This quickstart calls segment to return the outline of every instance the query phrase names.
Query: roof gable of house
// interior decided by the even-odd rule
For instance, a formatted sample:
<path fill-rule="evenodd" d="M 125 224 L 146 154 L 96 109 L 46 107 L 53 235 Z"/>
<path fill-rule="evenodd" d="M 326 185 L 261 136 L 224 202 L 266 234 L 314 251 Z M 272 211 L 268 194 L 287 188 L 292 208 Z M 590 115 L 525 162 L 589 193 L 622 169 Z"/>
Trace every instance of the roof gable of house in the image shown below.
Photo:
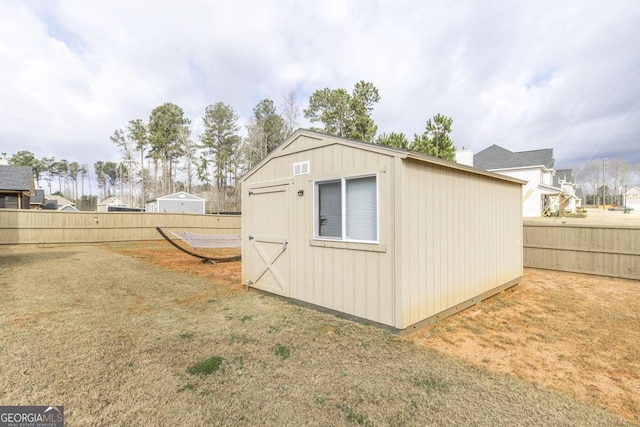
<path fill-rule="evenodd" d="M 542 165 L 547 168 L 551 169 L 555 168 L 555 161 L 553 157 L 553 149 L 540 149 L 538 150 L 524 151 L 514 153 L 529 163 L 528 167 L 529 166 Z"/>
<path fill-rule="evenodd" d="M 557 170 L 553 178 L 553 183 L 554 187 L 560 187 L 562 183 L 574 183 L 573 170 L 571 169 L 561 169 Z"/>
<path fill-rule="evenodd" d="M 30 191 L 32 187 L 33 175 L 32 168 L 25 166 L 0 165 L 0 190 L 21 191 Z"/>
<path fill-rule="evenodd" d="M 34 193 L 31 197 L 30 200 L 30 204 L 35 205 L 43 205 L 45 201 L 44 193 L 44 189 L 36 189 Z"/>
<path fill-rule="evenodd" d="M 474 155 L 473 161 L 475 167 L 485 170 L 490 170 L 516 168 L 536 166 L 543 166 L 549 169 L 553 169 L 555 165 L 553 157 L 553 149 L 545 149 L 517 152 L 513 152 L 495 144 Z"/>
<path fill-rule="evenodd" d="M 640 194 L 640 187 L 633 187 L 628 189 L 627 189 L 625 194 L 627 195 L 636 194 Z"/>

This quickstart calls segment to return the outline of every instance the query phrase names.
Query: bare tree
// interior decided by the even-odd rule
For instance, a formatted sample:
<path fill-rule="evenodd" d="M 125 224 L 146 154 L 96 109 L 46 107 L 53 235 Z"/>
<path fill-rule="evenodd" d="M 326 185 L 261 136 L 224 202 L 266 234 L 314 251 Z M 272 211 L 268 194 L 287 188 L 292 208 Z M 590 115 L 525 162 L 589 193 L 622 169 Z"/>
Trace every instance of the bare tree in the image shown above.
<path fill-rule="evenodd" d="M 622 196 L 621 187 L 627 185 L 632 168 L 630 164 L 624 158 L 616 158 L 612 159 L 609 159 L 607 165 L 612 188 L 618 199 L 615 203 L 622 204 Z"/>
<path fill-rule="evenodd" d="M 594 196 L 593 203 L 597 205 L 597 201 L 600 200 L 600 196 L 597 192 L 597 190 L 602 184 L 602 160 L 592 160 L 592 161 L 578 169 L 575 178 L 576 184 L 578 184 L 586 190 L 588 189 L 590 193 Z"/>
<path fill-rule="evenodd" d="M 297 93 L 293 90 L 289 90 L 282 95 L 280 106 L 281 116 L 284 122 L 284 139 L 288 138 L 299 126 L 299 120 L 301 112 L 300 106 L 297 99 Z"/>

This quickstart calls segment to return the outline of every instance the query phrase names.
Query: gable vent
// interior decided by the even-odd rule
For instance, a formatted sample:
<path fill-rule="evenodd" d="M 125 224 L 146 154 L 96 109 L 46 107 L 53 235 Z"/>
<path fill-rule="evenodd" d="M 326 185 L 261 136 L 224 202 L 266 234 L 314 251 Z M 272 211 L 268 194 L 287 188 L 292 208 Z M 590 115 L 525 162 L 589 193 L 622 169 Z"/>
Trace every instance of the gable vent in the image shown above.
<path fill-rule="evenodd" d="M 305 161 L 303 162 L 294 163 L 293 166 L 293 174 L 294 176 L 299 175 L 309 174 L 310 172 L 310 161 Z"/>

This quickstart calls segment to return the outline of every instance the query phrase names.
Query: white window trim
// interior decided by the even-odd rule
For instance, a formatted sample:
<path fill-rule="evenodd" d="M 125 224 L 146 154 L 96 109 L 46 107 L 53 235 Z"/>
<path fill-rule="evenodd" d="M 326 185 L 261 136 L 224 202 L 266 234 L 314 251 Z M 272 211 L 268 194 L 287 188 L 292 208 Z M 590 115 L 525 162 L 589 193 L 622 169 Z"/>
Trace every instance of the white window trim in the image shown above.
<path fill-rule="evenodd" d="M 313 214 L 313 235 L 314 240 L 337 242 L 362 243 L 369 244 L 379 244 L 380 240 L 380 221 L 379 186 L 379 178 L 377 173 L 365 174 L 329 179 L 325 179 L 314 181 Z M 347 218 L 346 211 L 346 181 L 353 179 L 364 178 L 375 177 L 376 189 L 376 240 L 368 240 L 346 239 L 346 225 Z M 326 183 L 337 182 L 341 182 L 341 226 L 342 234 L 341 238 L 334 238 L 319 235 L 319 196 L 318 185 Z"/>

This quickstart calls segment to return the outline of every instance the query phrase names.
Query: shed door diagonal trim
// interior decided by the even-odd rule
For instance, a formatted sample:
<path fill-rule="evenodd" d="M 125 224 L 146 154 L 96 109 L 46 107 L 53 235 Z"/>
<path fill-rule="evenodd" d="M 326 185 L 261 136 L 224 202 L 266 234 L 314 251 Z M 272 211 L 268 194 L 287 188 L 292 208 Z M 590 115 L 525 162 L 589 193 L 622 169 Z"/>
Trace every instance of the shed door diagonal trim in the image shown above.
<path fill-rule="evenodd" d="M 265 265 L 264 269 L 260 273 L 256 279 L 248 281 L 247 287 L 259 281 L 267 271 L 271 272 L 278 283 L 284 290 L 286 286 L 286 283 L 274 267 L 275 263 L 278 259 L 285 251 L 288 245 L 288 241 L 286 238 L 281 242 L 277 242 L 271 238 L 266 238 L 262 239 L 257 237 L 249 236 L 252 245 L 255 250 L 262 259 Z M 281 243 L 283 248 L 271 259 L 267 256 L 257 243 Z"/>

